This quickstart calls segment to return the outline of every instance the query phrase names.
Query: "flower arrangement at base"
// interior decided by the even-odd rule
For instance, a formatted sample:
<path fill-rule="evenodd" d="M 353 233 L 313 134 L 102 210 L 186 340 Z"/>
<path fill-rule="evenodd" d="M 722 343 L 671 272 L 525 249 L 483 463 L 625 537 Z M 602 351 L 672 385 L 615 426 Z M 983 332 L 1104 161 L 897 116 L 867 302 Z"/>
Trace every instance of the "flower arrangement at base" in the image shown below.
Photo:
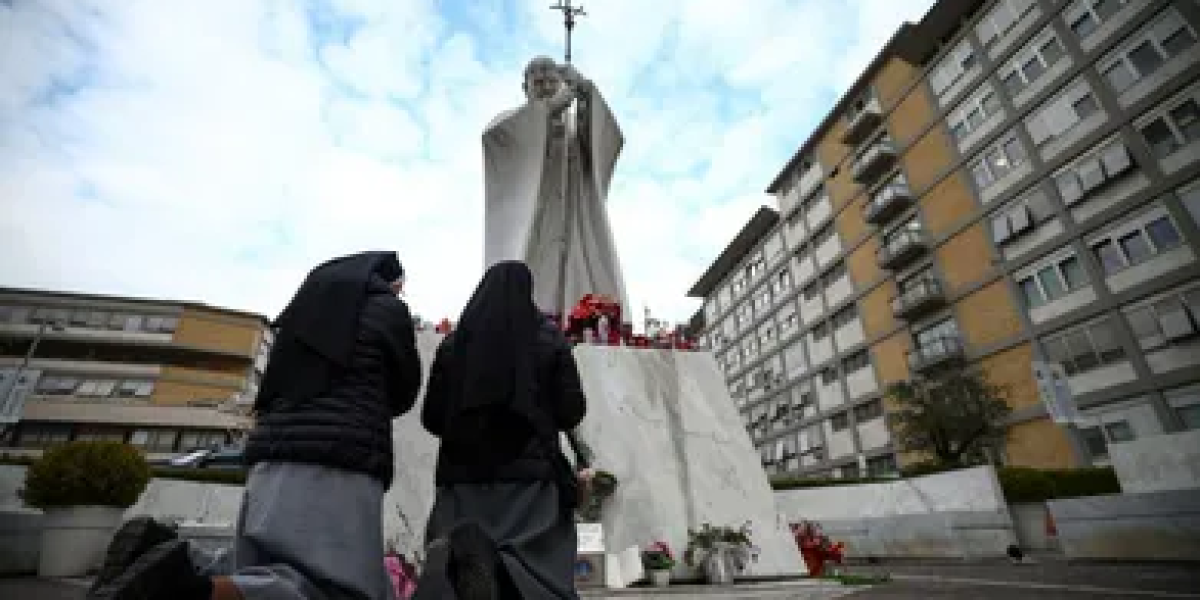
<path fill-rule="evenodd" d="M 759 550 L 753 543 L 751 523 L 747 521 L 737 528 L 726 526 L 715 526 L 704 522 L 699 529 L 688 529 L 688 545 L 684 554 L 685 564 L 692 567 L 703 565 L 709 570 L 710 559 L 715 557 L 725 561 L 734 574 L 740 574 L 752 562 L 757 561 Z M 713 573 L 707 573 L 711 577 Z"/>
<path fill-rule="evenodd" d="M 667 543 L 663 541 L 657 541 L 642 550 L 642 560 L 644 568 L 649 571 L 664 570 L 671 570 L 676 564 L 676 560 L 672 551 Z"/>
<path fill-rule="evenodd" d="M 675 566 L 676 562 L 674 555 L 667 543 L 663 541 L 658 541 L 643 549 L 641 554 L 643 566 L 648 573 L 650 582 L 656 587 L 666 587 L 670 585 L 671 569 Z"/>

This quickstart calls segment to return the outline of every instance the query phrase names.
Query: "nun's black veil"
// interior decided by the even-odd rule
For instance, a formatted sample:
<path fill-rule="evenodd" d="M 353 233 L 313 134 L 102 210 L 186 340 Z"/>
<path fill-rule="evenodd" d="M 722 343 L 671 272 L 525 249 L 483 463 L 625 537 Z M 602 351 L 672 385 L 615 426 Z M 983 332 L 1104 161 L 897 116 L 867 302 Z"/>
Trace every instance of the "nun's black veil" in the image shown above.
<path fill-rule="evenodd" d="M 334 376 L 348 365 L 358 331 L 358 319 L 367 296 L 372 290 L 382 292 L 387 289 L 387 285 L 403 277 L 403 269 L 394 251 L 370 251 L 330 260 L 311 271 L 289 304 L 271 325 L 277 330 L 268 365 L 255 402 L 255 410 L 263 412 L 277 399 L 293 402 L 307 400 L 327 391 Z"/>

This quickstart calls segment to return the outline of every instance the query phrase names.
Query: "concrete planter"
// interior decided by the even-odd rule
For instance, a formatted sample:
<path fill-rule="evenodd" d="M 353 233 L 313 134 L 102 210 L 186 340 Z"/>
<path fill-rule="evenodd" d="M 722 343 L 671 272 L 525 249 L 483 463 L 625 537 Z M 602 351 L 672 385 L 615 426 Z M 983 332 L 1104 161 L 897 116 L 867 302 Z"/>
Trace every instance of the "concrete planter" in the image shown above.
<path fill-rule="evenodd" d="M 39 555 L 41 541 L 42 525 L 44 517 L 41 511 L 19 508 L 0 508 L 0 576 L 27 575 L 36 573 L 38 569 Z"/>
<path fill-rule="evenodd" d="M 112 535 L 121 522 L 124 509 L 115 507 L 95 506 L 76 506 L 46 509 L 44 517 L 38 571 L 39 577 L 80 577 L 99 565 Z"/>

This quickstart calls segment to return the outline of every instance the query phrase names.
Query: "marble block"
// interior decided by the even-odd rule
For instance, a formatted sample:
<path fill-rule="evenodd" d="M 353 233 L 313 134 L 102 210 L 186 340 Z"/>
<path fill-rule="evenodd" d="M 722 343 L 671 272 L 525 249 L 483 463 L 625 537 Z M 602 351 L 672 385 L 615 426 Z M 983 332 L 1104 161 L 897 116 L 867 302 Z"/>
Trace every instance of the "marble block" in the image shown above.
<path fill-rule="evenodd" d="M 410 557 L 418 553 L 423 557 L 422 547 L 425 527 L 434 497 L 434 473 L 438 440 L 426 432 L 420 422 L 420 413 L 424 395 L 424 386 L 413 409 L 393 422 L 393 431 L 395 462 L 395 476 L 392 486 L 385 495 L 383 513 L 385 541 L 392 544 L 398 552 Z M 426 331 L 417 333 L 417 344 L 421 357 L 423 387 L 437 347 L 444 335 Z"/>
<path fill-rule="evenodd" d="M 687 541 L 687 529 L 704 523 L 737 526 L 749 519 L 753 528 L 753 541 L 761 548 L 760 559 L 746 571 L 751 575 L 798 575 L 806 572 L 784 519 L 780 515 L 758 455 L 744 429 L 713 357 L 709 353 L 578 345 L 575 351 L 589 408 L 579 432 L 593 451 L 595 465 L 614 474 L 619 482 L 615 495 L 607 501 L 602 519 L 609 548 L 642 547 L 659 540 L 666 541 L 681 555 Z"/>
<path fill-rule="evenodd" d="M 680 555 L 686 546 L 688 528 L 704 523 L 737 526 L 751 520 L 755 542 L 761 549 L 760 559 L 747 570 L 751 575 L 793 575 L 806 573 L 786 524 L 779 513 L 759 458 L 737 414 L 714 359 L 709 353 L 580 345 L 575 351 L 589 408 L 579 432 L 595 454 L 596 466 L 612 472 L 620 481 L 615 495 L 607 501 L 603 519 L 606 548 L 619 552 L 665 539 Z M 420 547 L 433 496 L 433 479 L 437 442 L 420 426 L 420 399 L 415 408 L 394 422 L 396 478 L 384 501 L 385 538 L 409 556 Z M 441 335 L 425 332 L 417 333 L 423 367 L 427 371 Z"/>

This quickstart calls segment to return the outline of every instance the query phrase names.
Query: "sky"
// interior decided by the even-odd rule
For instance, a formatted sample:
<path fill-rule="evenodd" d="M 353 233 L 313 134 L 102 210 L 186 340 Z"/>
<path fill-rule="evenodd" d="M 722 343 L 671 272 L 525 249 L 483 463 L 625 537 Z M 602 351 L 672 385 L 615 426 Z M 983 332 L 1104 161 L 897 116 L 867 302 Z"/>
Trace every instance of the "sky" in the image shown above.
<path fill-rule="evenodd" d="M 0 286 L 190 300 L 274 316 L 285 305 L 309 269 L 331 257 L 369 249 L 395 249 L 407 271 L 406 299 L 414 312 L 429 320 L 455 318 L 482 274 L 483 198 L 481 131 L 496 113 L 520 105 L 522 66 L 535 55 L 563 56 L 562 18 L 546 0 L 0 0 Z M 606 95 L 626 138 L 607 204 L 633 310 L 680 323 L 700 306 L 685 293 L 759 207 L 775 203 L 764 189 L 900 24 L 920 19 L 933 0 L 741 0 L 575 0 L 588 11 L 575 28 L 574 65 Z"/>

